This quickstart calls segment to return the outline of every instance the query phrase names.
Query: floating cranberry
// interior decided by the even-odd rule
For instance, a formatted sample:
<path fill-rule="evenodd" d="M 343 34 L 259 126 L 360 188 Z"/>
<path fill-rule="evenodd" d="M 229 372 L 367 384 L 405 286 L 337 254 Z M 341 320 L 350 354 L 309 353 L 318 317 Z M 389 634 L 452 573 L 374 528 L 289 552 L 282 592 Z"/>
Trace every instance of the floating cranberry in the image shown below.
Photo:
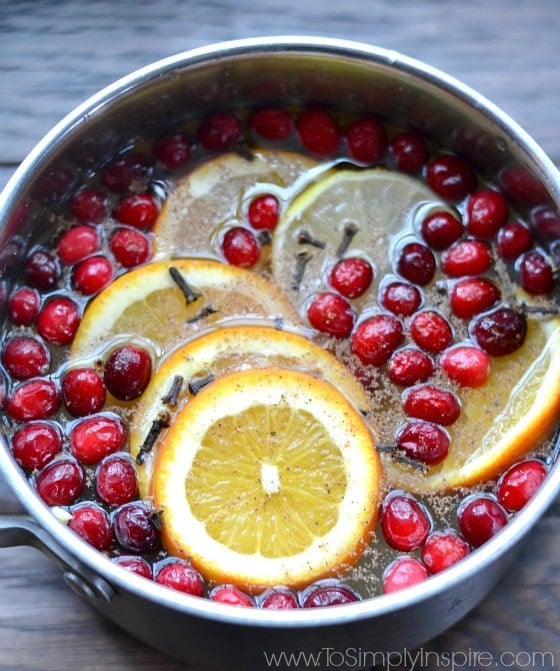
<path fill-rule="evenodd" d="M 436 269 L 436 261 L 434 256 L 430 249 L 421 243 L 412 242 L 405 245 L 397 258 L 396 267 L 397 272 L 408 281 L 418 285 L 424 286 L 430 283 L 434 276 Z"/>
<path fill-rule="evenodd" d="M 531 212 L 531 219 L 535 228 L 540 236 L 549 242 L 557 241 L 560 237 L 560 213 L 547 206 L 541 206 L 534 208 Z"/>
<path fill-rule="evenodd" d="M 279 141 L 287 138 L 291 133 L 293 124 L 289 113 L 284 110 L 275 108 L 262 108 L 251 113 L 249 117 L 249 127 L 258 135 L 266 140 L 273 141 Z"/>
<path fill-rule="evenodd" d="M 61 237 L 57 245 L 57 253 L 61 261 L 65 264 L 70 265 L 78 262 L 97 251 L 99 248 L 99 236 L 96 229 L 89 225 L 80 225 L 67 230 Z"/>
<path fill-rule="evenodd" d="M 430 310 L 425 310 L 414 315 L 411 320 L 409 327 L 411 336 L 416 344 L 423 349 L 434 354 L 442 352 L 451 345 L 453 338 L 453 332 L 449 323 L 440 313 Z"/>
<path fill-rule="evenodd" d="M 74 424 L 69 434 L 69 444 L 72 454 L 82 463 L 86 465 L 94 465 L 110 454 L 125 449 L 128 435 L 125 426 L 119 418 L 103 414 L 85 418 Z"/>
<path fill-rule="evenodd" d="M 442 370 L 447 376 L 451 380 L 464 387 L 475 388 L 479 387 L 486 383 L 490 372 L 490 360 L 487 354 L 477 347 L 466 345 L 460 345 L 449 349 L 443 353 L 440 359 L 440 365 Z"/>
<path fill-rule="evenodd" d="M 254 607 L 255 603 L 252 598 L 233 585 L 219 585 L 212 589 L 209 595 L 209 599 L 212 601 L 230 605 L 237 607 Z"/>
<path fill-rule="evenodd" d="M 59 408 L 61 403 L 61 397 L 58 387 L 54 381 L 46 378 L 37 378 L 25 381 L 15 388 L 6 403 L 6 411 L 12 418 L 20 422 L 50 418 Z"/>
<path fill-rule="evenodd" d="M 98 550 L 102 552 L 108 551 L 111 547 L 114 539 L 110 520 L 106 512 L 98 505 L 91 503 L 83 503 L 76 506 L 72 511 L 72 516 L 68 523 L 69 528 L 84 540 Z"/>
<path fill-rule="evenodd" d="M 515 351 L 523 344 L 527 331 L 527 321 L 524 315 L 510 308 L 503 307 L 478 317 L 471 324 L 470 328 L 472 336 L 481 349 L 491 356 L 501 356 L 510 354 Z"/>
<path fill-rule="evenodd" d="M 249 223 L 254 229 L 271 231 L 275 229 L 279 219 L 279 202 L 275 195 L 268 194 L 264 194 L 254 198 L 250 203 L 248 209 L 248 219 Z"/>
<path fill-rule="evenodd" d="M 542 253 L 536 252 L 529 252 L 520 258 L 518 268 L 520 283 L 524 290 L 533 295 L 545 295 L 551 293 L 555 285 L 555 281 L 552 266 L 550 262 Z"/>
<path fill-rule="evenodd" d="M 406 348 L 395 351 L 389 360 L 388 365 L 388 373 L 389 377 L 394 384 L 405 387 L 409 387 L 420 382 L 425 382 L 432 375 L 434 368 L 431 358 L 423 352 L 414 348 Z"/>
<path fill-rule="evenodd" d="M 99 412 L 103 408 L 106 398 L 106 391 L 102 376 L 95 369 L 87 368 L 76 368 L 65 373 L 62 379 L 61 385 L 63 401 L 69 413 L 75 417 L 80 417 Z"/>
<path fill-rule="evenodd" d="M 413 285 L 399 281 L 395 281 L 386 285 L 382 290 L 380 302 L 386 309 L 399 316 L 405 317 L 414 314 L 420 307 L 422 303 L 422 294 L 419 288 Z"/>
<path fill-rule="evenodd" d="M 510 199 L 523 206 L 534 206 L 539 205 L 548 200 L 549 196 L 543 184 L 527 169 L 518 165 L 514 165 L 505 169 L 500 175 L 500 185 Z"/>
<path fill-rule="evenodd" d="M 61 273 L 59 265 L 55 258 L 48 252 L 41 250 L 36 250 L 29 255 L 24 263 L 24 275 L 26 283 L 32 287 L 44 292 L 54 290 L 58 283 Z"/>
<path fill-rule="evenodd" d="M 80 495 L 83 491 L 85 486 L 85 480 L 83 471 L 79 465 L 74 461 L 69 459 L 61 459 L 50 463 L 38 475 L 35 482 L 36 490 L 41 498 L 47 505 L 54 506 L 67 506 L 72 504 Z"/>
<path fill-rule="evenodd" d="M 510 513 L 517 512 L 522 509 L 525 505 L 532 497 L 541 485 L 548 474 L 548 469 L 545 463 L 539 459 L 527 459 L 511 466 L 500 478 L 496 487 L 496 495 L 499 503 Z"/>
<path fill-rule="evenodd" d="M 351 341 L 351 352 L 358 357 L 363 364 L 377 366 L 383 365 L 402 342 L 404 337 L 402 324 L 397 318 L 390 315 L 376 315 L 361 322 L 354 331 Z"/>
<path fill-rule="evenodd" d="M 428 514 L 424 507 L 414 498 L 409 494 L 394 492 L 386 497 L 382 506 L 380 523 L 384 538 L 389 546 L 400 551 L 410 551 L 420 547 L 428 536 L 432 525 Z"/>
<path fill-rule="evenodd" d="M 28 422 L 16 430 L 12 438 L 11 445 L 13 456 L 22 467 L 28 471 L 32 471 L 43 468 L 48 463 L 62 450 L 62 438 L 61 431 L 55 424 L 43 421 Z"/>
<path fill-rule="evenodd" d="M 413 388 L 406 391 L 403 400 L 403 408 L 407 416 L 445 426 L 453 424 L 460 417 L 460 404 L 455 394 L 450 391 L 431 384 L 424 384 Z"/>
<path fill-rule="evenodd" d="M 179 133 L 173 133 L 156 139 L 152 146 L 152 153 L 157 162 L 165 169 L 170 170 L 178 169 L 186 164 L 191 155 L 191 141 L 185 134 Z"/>
<path fill-rule="evenodd" d="M 159 205 L 155 197 L 152 194 L 145 192 L 128 195 L 121 199 L 114 208 L 112 213 L 115 219 L 121 223 L 143 230 L 149 229 L 155 222 L 159 214 Z"/>
<path fill-rule="evenodd" d="M 125 268 L 132 268 L 148 261 L 151 257 L 152 251 L 149 239 L 141 232 L 137 230 L 125 228 L 118 228 L 111 237 L 109 243 L 109 247 L 117 262 Z"/>
<path fill-rule="evenodd" d="M 508 214 L 508 205 L 503 195 L 497 191 L 488 188 L 479 190 L 471 195 L 467 202 L 466 209 L 466 227 L 469 234 L 485 239 L 492 239 L 506 222 Z"/>
<path fill-rule="evenodd" d="M 198 597 L 202 596 L 204 588 L 204 582 L 202 577 L 198 571 L 190 564 L 178 560 L 174 560 L 165 563 L 157 570 L 154 576 L 155 582 L 175 590 Z"/>
<path fill-rule="evenodd" d="M 513 221 L 504 225 L 499 231 L 497 237 L 497 249 L 500 256 L 507 261 L 514 261 L 522 254 L 530 250 L 533 245 L 533 237 L 529 229 L 525 226 L 517 221 Z"/>
<path fill-rule="evenodd" d="M 388 142 L 387 135 L 383 126 L 380 122 L 373 118 L 369 118 L 360 119 L 350 124 L 346 131 L 346 139 L 348 147 L 348 151 L 351 158 L 361 163 L 371 165 L 378 163 L 383 156 L 388 146 Z"/>
<path fill-rule="evenodd" d="M 420 135 L 414 132 L 406 132 L 395 137 L 390 144 L 390 150 L 397 169 L 408 174 L 414 174 L 419 172 L 428 160 L 429 154 L 426 144 Z"/>
<path fill-rule="evenodd" d="M 89 188 L 83 188 L 74 195 L 70 203 L 70 207 L 73 215 L 82 223 L 99 223 L 108 215 L 108 207 L 106 195 L 101 191 Z"/>
<path fill-rule="evenodd" d="M 142 557 L 133 555 L 118 555 L 112 558 L 112 562 L 126 570 L 145 578 L 152 579 L 152 568 L 149 562 Z"/>
<path fill-rule="evenodd" d="M 427 166 L 426 179 L 429 186 L 440 196 L 449 200 L 458 201 L 463 199 L 476 188 L 476 176 L 470 165 L 465 161 L 458 157 L 451 155 L 442 155 L 432 160 Z"/>
<path fill-rule="evenodd" d="M 317 157 L 323 158 L 327 158 L 335 154 L 339 145 L 341 134 L 337 123 L 333 117 L 327 112 L 315 109 L 308 109 L 303 112 L 296 121 L 296 130 L 301 142 L 306 150 Z"/>
<path fill-rule="evenodd" d="M 501 296 L 500 291 L 493 282 L 487 279 L 478 277 L 471 277 L 460 280 L 454 284 L 450 292 L 449 299 L 451 309 L 454 315 L 463 319 L 469 319 L 492 308 L 499 300 Z"/>
<path fill-rule="evenodd" d="M 440 251 L 446 249 L 453 243 L 459 239 L 463 233 L 463 226 L 461 221 L 449 211 L 436 211 L 425 218 L 421 224 L 421 235 L 425 242 L 433 249 Z"/>
<path fill-rule="evenodd" d="M 439 530 L 431 533 L 422 547 L 421 554 L 422 561 L 428 570 L 430 574 L 435 574 L 455 564 L 469 554 L 470 550 L 469 544 L 458 534 L 452 530 Z"/>
<path fill-rule="evenodd" d="M 441 261 L 441 267 L 444 273 L 450 277 L 459 277 L 467 275 L 478 275 L 487 271 L 492 264 L 492 255 L 489 247 L 485 242 L 476 240 L 462 240 L 455 243 L 443 253 Z"/>
<path fill-rule="evenodd" d="M 45 304 L 39 313 L 36 324 L 38 332 L 44 340 L 52 344 L 62 346 L 70 344 L 73 340 L 80 323 L 81 318 L 78 306 L 71 299 L 64 297 L 54 297 Z"/>
<path fill-rule="evenodd" d="M 241 122 L 233 113 L 227 112 L 220 112 L 212 115 L 205 119 L 200 126 L 197 133 L 198 139 L 206 150 L 211 151 L 222 151 L 230 148 L 241 140 L 243 135 Z"/>
<path fill-rule="evenodd" d="M 138 486 L 136 469 L 130 459 L 119 455 L 110 455 L 102 461 L 97 470 L 96 475 L 96 490 L 98 495 L 102 501 L 109 505 L 120 505 L 132 501 L 137 494 Z"/>
<path fill-rule="evenodd" d="M 222 240 L 222 251 L 228 263 L 236 266 L 249 268 L 255 265 L 259 259 L 260 255 L 260 247 L 258 242 L 253 233 L 248 229 L 241 227 L 233 227 L 227 231 Z"/>
<path fill-rule="evenodd" d="M 299 603 L 296 595 L 291 591 L 286 588 L 279 587 L 268 590 L 262 594 L 259 600 L 259 604 L 261 608 L 273 610 L 279 610 L 299 608 Z"/>
<path fill-rule="evenodd" d="M 449 438 L 446 432 L 441 428 L 431 423 L 419 421 L 413 421 L 404 426 L 397 436 L 397 446 L 401 450 L 410 458 L 428 465 L 433 465 L 442 461 L 447 455 L 450 444 Z"/>
<path fill-rule="evenodd" d="M 135 192 L 144 190 L 151 176 L 153 168 L 151 162 L 146 156 L 136 153 L 129 153 L 110 162 L 103 171 L 103 184 L 110 190 L 116 193 L 122 193 L 130 190 Z"/>
<path fill-rule="evenodd" d="M 72 283 L 75 289 L 87 297 L 98 293 L 110 283 L 114 275 L 114 269 L 112 263 L 104 255 L 96 255 L 83 260 L 76 265 L 72 277 Z"/>
<path fill-rule="evenodd" d="M 7 372 L 14 378 L 18 380 L 23 380 L 43 375 L 48 372 L 50 365 L 50 353 L 43 343 L 35 338 L 25 335 L 15 335 L 8 338 L 3 347 L 1 358 L 2 363 L 5 367 Z"/>
<path fill-rule="evenodd" d="M 302 595 L 302 605 L 304 608 L 323 607 L 327 607 L 345 604 L 355 602 L 360 600 L 359 595 L 347 586 L 337 582 L 328 582 L 313 585 L 306 589 Z"/>
<path fill-rule="evenodd" d="M 36 289 L 25 287 L 19 287 L 10 295 L 8 303 L 8 317 L 13 324 L 19 326 L 30 326 L 34 324 L 39 312 L 40 306 L 40 296 Z"/>
<path fill-rule="evenodd" d="M 155 512 L 143 502 L 131 502 L 122 505 L 113 513 L 113 528 L 116 540 L 124 550 L 135 553 L 143 553 L 153 551 L 158 547 L 160 535 L 155 518 Z"/>
<path fill-rule="evenodd" d="M 458 509 L 457 513 L 459 529 L 464 538 L 474 547 L 479 547 L 491 538 L 502 528 L 507 524 L 507 515 L 505 511 L 502 507 L 495 499 L 485 495 L 474 495 L 463 500 Z"/>
<path fill-rule="evenodd" d="M 329 281 L 332 287 L 344 296 L 348 298 L 356 298 L 364 294 L 371 284 L 373 277 L 373 270 L 371 264 L 365 259 L 358 257 L 348 257 L 337 262 L 331 271 Z"/>
<path fill-rule="evenodd" d="M 354 323 L 354 314 L 352 309 L 346 300 L 341 296 L 337 294 L 329 292 L 323 292 L 315 297 L 307 309 L 307 317 L 312 327 L 325 334 L 337 338 L 345 338 L 349 336 L 352 330 Z"/>
<path fill-rule="evenodd" d="M 415 585 L 423 581 L 428 577 L 428 573 L 424 565 L 416 558 L 409 556 L 401 556 L 392 561 L 386 568 L 383 574 L 382 585 L 383 594 L 389 594 Z"/>
<path fill-rule="evenodd" d="M 126 401 L 138 398 L 143 392 L 150 381 L 152 370 L 152 360 L 150 354 L 143 348 L 136 345 L 126 344 L 115 348 L 109 355 L 105 362 L 103 380 L 109 392 L 117 399 Z"/>

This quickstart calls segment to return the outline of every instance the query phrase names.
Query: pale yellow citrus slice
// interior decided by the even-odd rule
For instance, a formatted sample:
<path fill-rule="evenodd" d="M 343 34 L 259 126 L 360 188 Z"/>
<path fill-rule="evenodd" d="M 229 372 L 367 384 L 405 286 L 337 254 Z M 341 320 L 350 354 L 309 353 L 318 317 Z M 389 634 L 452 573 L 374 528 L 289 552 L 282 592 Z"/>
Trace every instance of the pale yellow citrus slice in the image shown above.
<path fill-rule="evenodd" d="M 185 403 L 191 399 L 199 386 L 230 372 L 251 368 L 266 368 L 275 367 L 303 371 L 328 381 L 350 400 L 356 408 L 365 414 L 371 412 L 370 401 L 363 387 L 354 376 L 335 356 L 312 342 L 302 335 L 277 329 L 270 326 L 240 325 L 215 330 L 192 340 L 164 359 L 152 378 L 141 399 L 130 425 L 130 452 L 137 462 L 141 496 L 146 497 L 148 493 L 154 458 L 167 427 L 171 425 Z"/>
<path fill-rule="evenodd" d="M 359 412 L 329 383 L 303 372 L 278 369 L 254 369 L 226 374 L 206 386 L 184 406 L 167 434 L 155 461 L 151 492 L 156 508 L 161 511 L 162 539 L 170 554 L 189 559 L 210 582 L 231 583 L 253 592 L 278 584 L 298 587 L 322 577 L 335 575 L 356 562 L 371 538 L 376 521 L 379 499 L 380 469 L 372 435 Z"/>
<path fill-rule="evenodd" d="M 272 323 L 279 320 L 292 324 L 298 324 L 298 316 L 280 291 L 270 282 L 253 272 L 207 259 L 176 259 L 154 262 L 137 268 L 119 277 L 92 300 L 85 312 L 72 346 L 73 358 L 88 356 L 117 338 L 148 341 L 158 357 L 172 348 L 201 333 L 236 320 L 264 320 Z"/>

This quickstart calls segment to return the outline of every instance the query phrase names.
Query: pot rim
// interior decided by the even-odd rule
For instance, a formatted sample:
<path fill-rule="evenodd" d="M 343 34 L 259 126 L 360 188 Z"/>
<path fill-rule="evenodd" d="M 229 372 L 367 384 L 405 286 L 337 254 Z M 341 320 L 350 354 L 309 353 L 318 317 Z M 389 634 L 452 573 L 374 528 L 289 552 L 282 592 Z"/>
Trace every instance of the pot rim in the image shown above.
<path fill-rule="evenodd" d="M 17 497 L 31 515 L 64 550 L 83 561 L 88 568 L 109 581 L 112 586 L 121 587 L 165 607 L 207 619 L 256 627 L 297 628 L 336 625 L 392 614 L 452 590 L 455 584 L 476 579 L 477 574 L 512 549 L 531 529 L 558 495 L 560 488 L 560 463 L 554 463 L 546 480 L 532 499 L 496 536 L 455 565 L 419 584 L 401 591 L 331 608 L 293 609 L 288 616 L 282 612 L 263 609 L 237 608 L 173 591 L 120 568 L 99 552 L 88 545 L 57 519 L 31 488 L 24 473 L 13 459 L 4 436 L 0 453 L 0 468 Z M 277 53 L 306 53 L 365 61 L 395 69 L 444 91 L 462 103 L 476 109 L 495 126 L 515 141 L 540 170 L 539 177 L 560 204 L 560 174 L 541 148 L 515 121 L 482 95 L 453 77 L 433 67 L 395 51 L 350 40 L 302 35 L 247 38 L 220 42 L 182 52 L 157 60 L 126 75 L 92 95 L 63 118 L 37 143 L 15 171 L 0 195 L 0 212 L 9 212 L 29 178 L 49 160 L 49 155 L 67 135 L 78 133 L 89 117 L 120 98 L 158 78 L 172 76 L 173 71 L 239 56 Z M 559 452 L 559 439 L 554 449 Z"/>

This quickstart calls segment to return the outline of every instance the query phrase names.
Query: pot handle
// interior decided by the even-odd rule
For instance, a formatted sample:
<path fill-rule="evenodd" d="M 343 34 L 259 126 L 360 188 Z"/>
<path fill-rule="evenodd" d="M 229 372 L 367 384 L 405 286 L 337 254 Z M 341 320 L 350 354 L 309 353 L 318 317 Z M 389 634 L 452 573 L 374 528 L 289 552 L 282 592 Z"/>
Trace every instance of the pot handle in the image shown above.
<path fill-rule="evenodd" d="M 105 580 L 82 565 L 77 559 L 58 544 L 39 524 L 29 517 L 18 515 L 0 516 L 0 547 L 8 547 L 27 546 L 36 548 L 51 559 L 63 572 L 63 579 L 73 591 L 90 601 L 107 604 L 112 600 L 115 590 Z"/>

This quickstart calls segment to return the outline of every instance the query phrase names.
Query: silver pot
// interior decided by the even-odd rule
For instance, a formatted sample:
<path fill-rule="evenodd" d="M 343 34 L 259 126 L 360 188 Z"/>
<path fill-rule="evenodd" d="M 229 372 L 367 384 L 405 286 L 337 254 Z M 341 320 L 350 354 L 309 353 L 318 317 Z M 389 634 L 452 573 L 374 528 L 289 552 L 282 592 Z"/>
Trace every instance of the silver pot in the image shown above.
<path fill-rule="evenodd" d="M 17 267 L 24 247 L 38 234 L 46 193 L 63 195 L 67 185 L 61 176 L 92 168 L 112 156 L 127 140 L 154 133 L 191 113 L 196 116 L 240 102 L 255 103 L 313 101 L 341 109 L 367 110 L 419 129 L 447 149 L 467 155 L 482 173 L 492 177 L 512 167 L 522 178 L 518 196 L 560 209 L 560 174 L 534 141 L 501 111 L 472 90 L 436 70 L 394 52 L 340 40 L 290 37 L 242 40 L 189 51 L 158 62 L 129 75 L 95 95 L 70 114 L 37 145 L 16 172 L 1 195 L 0 268 L 4 290 L 9 286 L 11 269 Z M 343 659 L 351 669 L 384 663 L 385 653 L 417 647 L 456 623 L 485 596 L 514 559 L 520 542 L 560 491 L 560 464 L 556 464 L 534 499 L 494 538 L 451 569 L 405 591 L 339 607 L 281 612 L 234 608 L 174 592 L 123 570 L 81 541 L 52 515 L 34 492 L 4 442 L 0 448 L 0 468 L 30 517 L 0 520 L 0 546 L 27 544 L 41 549 L 60 566 L 67 584 L 106 616 L 143 641 L 188 663 L 190 668 L 244 670 L 289 667 L 284 663 L 272 664 L 273 655 L 316 653 L 317 668 L 341 667 Z M 20 216 L 22 202 L 29 202 L 33 217 Z"/>

